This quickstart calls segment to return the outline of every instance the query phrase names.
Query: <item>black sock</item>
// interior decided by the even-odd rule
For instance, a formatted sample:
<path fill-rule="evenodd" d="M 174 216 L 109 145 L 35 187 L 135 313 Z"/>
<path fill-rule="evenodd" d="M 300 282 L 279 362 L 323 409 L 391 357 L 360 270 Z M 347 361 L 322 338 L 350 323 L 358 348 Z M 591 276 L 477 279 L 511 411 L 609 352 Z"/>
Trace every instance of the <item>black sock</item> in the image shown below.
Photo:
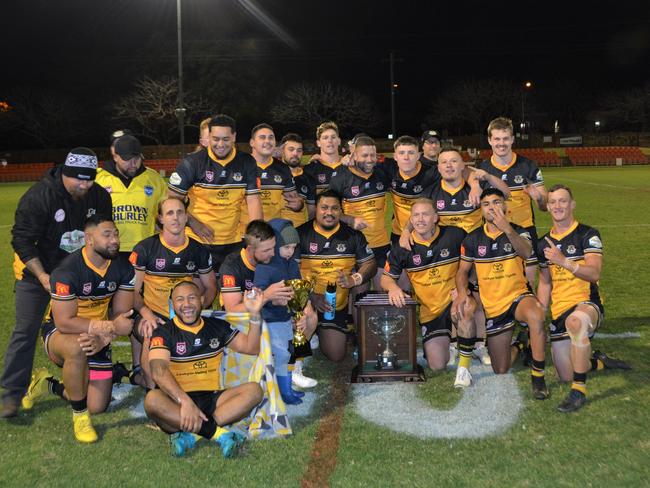
<path fill-rule="evenodd" d="M 207 421 L 203 421 L 200 430 L 198 431 L 198 435 L 209 440 L 213 437 L 218 427 L 216 422 L 212 417 Z"/>
<path fill-rule="evenodd" d="M 50 393 L 60 397 L 60 398 L 64 398 L 64 390 L 65 388 L 63 383 L 53 377 L 50 377 L 45 379 L 48 383 L 48 390 Z"/>
<path fill-rule="evenodd" d="M 82 400 L 74 401 L 75 400 L 70 400 L 70 404 L 74 412 L 78 413 L 87 410 L 87 400 L 85 396 Z"/>
<path fill-rule="evenodd" d="M 533 359 L 532 358 L 532 362 L 531 367 L 532 365 L 531 374 L 535 377 L 544 377 L 545 361 L 544 360 L 540 361 Z"/>

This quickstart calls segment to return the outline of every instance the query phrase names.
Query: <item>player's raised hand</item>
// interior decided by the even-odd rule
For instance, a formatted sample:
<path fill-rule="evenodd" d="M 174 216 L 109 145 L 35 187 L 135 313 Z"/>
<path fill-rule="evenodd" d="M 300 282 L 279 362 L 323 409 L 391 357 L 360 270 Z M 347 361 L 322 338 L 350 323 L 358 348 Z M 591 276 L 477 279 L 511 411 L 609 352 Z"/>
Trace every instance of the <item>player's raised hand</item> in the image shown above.
<path fill-rule="evenodd" d="M 259 288 L 254 288 L 244 293 L 244 305 L 246 309 L 249 314 L 258 316 L 264 304 L 264 300 L 263 293 Z"/>
<path fill-rule="evenodd" d="M 492 223 L 500 230 L 505 232 L 510 227 L 510 223 L 506 215 L 500 207 L 495 205 L 490 210 L 492 217 Z"/>
<path fill-rule="evenodd" d="M 546 259 L 553 264 L 559 265 L 563 265 L 566 259 L 566 257 L 547 235 L 545 239 L 549 246 L 544 248 L 544 254 Z"/>

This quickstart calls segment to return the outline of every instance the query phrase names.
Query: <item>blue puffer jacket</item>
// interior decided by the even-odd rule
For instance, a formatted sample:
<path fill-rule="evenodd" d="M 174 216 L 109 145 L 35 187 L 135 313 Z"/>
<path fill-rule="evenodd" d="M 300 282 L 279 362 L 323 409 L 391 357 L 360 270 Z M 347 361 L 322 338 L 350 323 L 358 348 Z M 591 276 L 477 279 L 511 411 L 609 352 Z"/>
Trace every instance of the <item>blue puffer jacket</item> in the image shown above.
<path fill-rule="evenodd" d="M 279 254 L 279 236 L 282 229 L 287 226 L 293 224 L 288 219 L 271 219 L 269 223 L 273 228 L 276 235 L 276 241 L 275 254 L 268 264 L 263 264 L 257 263 L 255 271 L 254 282 L 255 286 L 263 290 L 273 284 L 284 280 L 301 278 L 299 266 L 297 261 L 298 255 L 298 250 L 291 259 L 287 259 L 281 258 Z M 268 323 L 286 321 L 290 319 L 291 315 L 286 306 L 277 306 L 269 302 L 264 307 L 262 311 L 263 318 Z"/>

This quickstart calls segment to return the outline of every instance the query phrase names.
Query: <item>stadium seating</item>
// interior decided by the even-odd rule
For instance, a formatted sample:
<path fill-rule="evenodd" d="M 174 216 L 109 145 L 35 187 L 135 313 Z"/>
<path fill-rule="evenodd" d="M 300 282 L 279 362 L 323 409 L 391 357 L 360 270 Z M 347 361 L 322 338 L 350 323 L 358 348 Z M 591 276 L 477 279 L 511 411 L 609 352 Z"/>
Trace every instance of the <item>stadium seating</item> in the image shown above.
<path fill-rule="evenodd" d="M 578 166 L 612 166 L 616 165 L 616 159 L 621 157 L 623 164 L 628 165 L 648 164 L 648 157 L 637 147 L 616 146 L 618 147 L 583 147 L 567 148 L 566 153 L 573 165 Z"/>

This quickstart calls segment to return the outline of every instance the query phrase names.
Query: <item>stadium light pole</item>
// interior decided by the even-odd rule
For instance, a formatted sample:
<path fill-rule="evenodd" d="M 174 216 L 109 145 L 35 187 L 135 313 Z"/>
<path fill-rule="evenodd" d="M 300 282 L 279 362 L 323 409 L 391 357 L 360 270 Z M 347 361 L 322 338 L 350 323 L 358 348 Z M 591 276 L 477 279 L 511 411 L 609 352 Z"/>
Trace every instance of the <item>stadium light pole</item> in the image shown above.
<path fill-rule="evenodd" d="M 184 107 L 183 76 L 182 40 L 182 28 L 181 5 L 181 0 L 177 0 L 177 34 L 178 56 L 178 107 L 174 110 L 178 119 L 180 140 L 180 156 L 183 157 L 185 153 L 184 147 L 185 143 L 184 132 L 184 125 L 186 112 L 186 108 Z"/>
<path fill-rule="evenodd" d="M 526 98 L 527 92 L 532 86 L 532 81 L 527 81 L 523 83 L 521 91 L 521 118 L 522 140 L 524 137 L 524 133 L 527 133 L 526 129 L 527 125 L 526 120 L 526 115 L 525 111 L 526 107 Z"/>

